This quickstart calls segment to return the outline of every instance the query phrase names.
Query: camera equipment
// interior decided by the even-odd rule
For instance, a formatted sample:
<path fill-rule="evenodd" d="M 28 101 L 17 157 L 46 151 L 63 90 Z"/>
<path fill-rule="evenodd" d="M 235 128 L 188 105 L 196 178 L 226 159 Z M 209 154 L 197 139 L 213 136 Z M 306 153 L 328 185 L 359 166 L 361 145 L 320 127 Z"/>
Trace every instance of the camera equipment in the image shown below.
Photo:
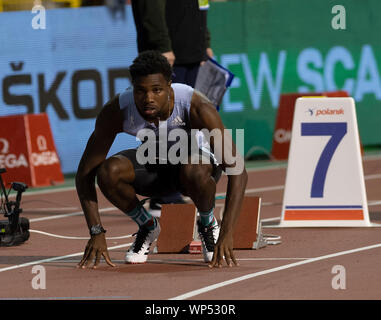
<path fill-rule="evenodd" d="M 22 194 L 28 187 L 26 184 L 19 182 L 12 182 L 11 187 L 7 193 L 2 177 L 2 174 L 6 172 L 6 168 L 0 168 L 0 187 L 1 199 L 0 210 L 8 220 L 0 220 L 0 246 L 13 246 L 18 245 L 24 242 L 29 239 L 29 220 L 25 218 L 20 218 L 20 213 L 22 213 L 20 206 Z M 17 192 L 15 201 L 10 201 L 8 196 L 11 190 L 12 189 Z"/>

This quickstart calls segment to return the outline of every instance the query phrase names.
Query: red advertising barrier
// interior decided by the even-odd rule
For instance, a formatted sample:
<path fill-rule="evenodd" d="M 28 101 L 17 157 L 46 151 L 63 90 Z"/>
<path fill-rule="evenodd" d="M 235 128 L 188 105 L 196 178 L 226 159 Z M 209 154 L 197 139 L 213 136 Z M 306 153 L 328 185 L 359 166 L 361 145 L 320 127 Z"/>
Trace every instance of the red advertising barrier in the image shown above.
<path fill-rule="evenodd" d="M 303 96 L 316 96 L 339 97 L 349 97 L 348 93 L 345 91 L 336 91 L 334 92 L 310 93 L 290 93 L 281 95 L 278 108 L 275 128 L 273 136 L 272 151 L 272 155 L 274 159 L 279 160 L 287 160 L 289 151 L 293 118 L 294 114 L 294 110 L 296 99 Z"/>
<path fill-rule="evenodd" d="M 61 169 L 61 165 L 56 151 L 54 142 L 50 127 L 49 120 L 46 114 L 31 114 L 0 117 L 0 168 L 6 168 L 7 172 L 2 175 L 7 186 L 12 182 L 16 181 L 25 183 L 31 187 L 46 186 L 64 182 L 64 178 Z"/>

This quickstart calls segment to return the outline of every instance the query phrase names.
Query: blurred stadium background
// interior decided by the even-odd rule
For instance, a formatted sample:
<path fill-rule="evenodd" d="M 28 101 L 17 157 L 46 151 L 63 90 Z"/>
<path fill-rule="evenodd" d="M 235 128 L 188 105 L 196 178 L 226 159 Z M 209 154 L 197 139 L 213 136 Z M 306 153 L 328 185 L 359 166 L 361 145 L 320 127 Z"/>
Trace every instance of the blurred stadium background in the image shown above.
<path fill-rule="evenodd" d="M 336 29 L 331 25 L 335 15 L 331 10 L 338 2 L 329 0 L 234 0 L 228 1 L 210 1 L 208 21 L 216 60 L 235 74 L 235 78 L 222 103 L 220 112 L 227 129 L 245 129 L 245 147 L 242 151 L 248 159 L 270 159 L 276 117 L 281 94 L 299 92 L 305 93 L 344 90 L 355 99 L 361 140 L 365 150 L 377 150 L 381 144 L 381 82 L 380 78 L 381 52 L 381 39 L 378 33 L 381 28 L 381 2 L 377 0 L 344 0 L 339 3 L 345 8 L 345 29 Z M 122 11 L 112 8 L 115 1 L 66 0 L 34 1 L 30 0 L 0 0 L 0 116 L 47 112 L 64 175 L 75 172 L 87 140 L 93 128 L 96 115 L 108 99 L 130 85 L 128 67 L 137 54 L 135 26 L 129 1 L 124 4 Z M 46 22 L 45 29 L 33 29 L 32 20 L 38 13 L 33 13 L 32 8 L 39 3 L 45 8 Z M 109 154 L 138 144 L 134 137 L 119 135 Z"/>

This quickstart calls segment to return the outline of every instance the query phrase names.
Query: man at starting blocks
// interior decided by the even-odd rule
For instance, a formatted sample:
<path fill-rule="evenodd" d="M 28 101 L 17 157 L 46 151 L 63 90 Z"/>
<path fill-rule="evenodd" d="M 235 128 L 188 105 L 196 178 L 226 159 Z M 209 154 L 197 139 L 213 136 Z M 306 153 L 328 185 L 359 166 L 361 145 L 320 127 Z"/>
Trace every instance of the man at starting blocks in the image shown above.
<path fill-rule="evenodd" d="M 191 198 L 198 210 L 200 218 L 197 223 L 205 261 L 212 267 L 221 267 L 224 259 L 228 266 L 238 265 L 233 252 L 233 229 L 240 211 L 247 181 L 247 174 L 243 162 L 215 107 L 207 98 L 189 86 L 181 84 L 171 84 L 172 70 L 166 58 L 156 51 L 145 51 L 138 56 L 130 67 L 132 86 L 106 103 L 96 120 L 95 128 L 89 139 L 81 159 L 76 176 L 76 188 L 91 236 L 87 244 L 83 257 L 78 266 L 84 268 L 89 267 L 94 260 L 93 267 L 97 267 L 102 255 L 109 266 L 114 266 L 108 254 L 104 229 L 101 224 L 95 186 L 95 177 L 102 192 L 108 200 L 137 223 L 139 227 L 135 241 L 126 253 L 125 262 L 130 263 L 144 263 L 147 259 L 151 244 L 158 238 L 160 231 L 159 220 L 148 213 L 136 195 L 149 196 L 161 196 L 178 191 Z M 106 159 L 109 150 L 116 136 L 120 131 L 139 137 L 144 142 L 136 149 L 124 150 Z M 223 169 L 228 177 L 226 203 L 220 227 L 214 216 L 216 185 Z M 203 133 L 202 138 L 213 132 L 207 144 L 211 148 L 194 144 L 194 137 L 200 129 Z"/>

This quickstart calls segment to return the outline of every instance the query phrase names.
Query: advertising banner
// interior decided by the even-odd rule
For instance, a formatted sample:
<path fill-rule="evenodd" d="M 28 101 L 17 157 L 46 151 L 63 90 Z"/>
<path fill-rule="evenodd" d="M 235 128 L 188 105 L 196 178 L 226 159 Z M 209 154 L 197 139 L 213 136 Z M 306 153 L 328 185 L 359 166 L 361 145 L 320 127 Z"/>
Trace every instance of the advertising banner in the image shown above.
<path fill-rule="evenodd" d="M 22 114 L 47 113 L 61 164 L 63 173 L 76 172 L 80 158 L 95 124 L 95 118 L 104 104 L 116 93 L 121 92 L 130 85 L 128 67 L 137 54 L 135 27 L 131 7 L 126 5 L 125 17 L 114 17 L 105 6 L 73 9 L 54 9 L 44 11 L 46 20 L 44 25 L 32 20 L 43 11 L 1 12 L 0 27 L 0 101 L 0 116 Z M 135 138 L 126 134 L 119 134 L 109 154 L 138 145 Z"/>
<path fill-rule="evenodd" d="M 381 10 L 381 2 L 376 0 L 361 1 L 353 0 L 342 0 L 338 6 L 336 1 L 326 0 L 293 0 L 291 1 L 246 1 L 212 2 L 208 14 L 208 23 L 211 36 L 211 45 L 219 63 L 233 72 L 235 77 L 221 105 L 220 113 L 227 128 L 245 128 L 245 154 L 254 149 L 270 154 L 280 95 L 288 93 L 308 93 L 338 91 L 343 90 L 355 99 L 360 138 L 364 146 L 381 144 L 381 135 L 379 131 L 381 124 L 381 39 L 378 34 L 381 27 L 381 21 L 378 17 Z"/>
<path fill-rule="evenodd" d="M 381 2 L 374 0 L 365 1 L 343 0 L 339 6 L 332 0 L 314 0 L 270 1 L 244 1 L 210 2 L 208 13 L 208 24 L 211 35 L 211 45 L 217 62 L 234 73 L 235 77 L 220 106 L 220 114 L 226 127 L 230 129 L 245 129 L 244 154 L 248 156 L 257 152 L 270 155 L 279 102 L 281 94 L 345 91 L 355 99 L 359 133 L 363 146 L 381 144 L 381 136 L 377 130 L 381 125 L 381 83 L 379 66 L 381 62 L 381 39 L 377 33 L 381 28 L 381 21 L 377 15 L 381 10 Z M 128 67 L 137 54 L 136 33 L 131 7 L 127 4 L 124 16 L 114 16 L 105 6 L 44 10 L 44 20 L 39 10 L 0 13 L 0 116 L 30 113 L 47 113 L 57 150 L 64 173 L 75 172 L 88 138 L 93 130 L 96 116 L 102 107 L 114 94 L 122 91 L 130 85 Z M 120 133 L 109 154 L 139 145 L 134 137 Z"/>

